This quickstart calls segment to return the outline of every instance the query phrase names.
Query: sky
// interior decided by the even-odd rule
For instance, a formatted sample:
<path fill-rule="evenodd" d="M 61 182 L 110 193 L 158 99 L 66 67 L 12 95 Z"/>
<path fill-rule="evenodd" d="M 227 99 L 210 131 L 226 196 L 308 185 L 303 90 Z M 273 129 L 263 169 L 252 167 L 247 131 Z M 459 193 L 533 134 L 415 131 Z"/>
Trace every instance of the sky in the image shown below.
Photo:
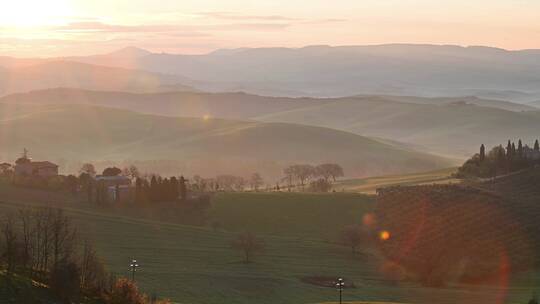
<path fill-rule="evenodd" d="M 135 46 L 155 52 L 194 54 L 206 53 L 223 48 L 256 47 L 302 47 L 308 45 L 362 45 L 396 43 L 414 43 L 467 45 L 482 45 L 515 50 L 540 48 L 540 1 L 536 0 L 306 0 L 271 0 L 261 1 L 233 0 L 7 0 L 0 0 L 0 55 L 22 57 L 46 57 L 105 53 L 128 46 Z"/>

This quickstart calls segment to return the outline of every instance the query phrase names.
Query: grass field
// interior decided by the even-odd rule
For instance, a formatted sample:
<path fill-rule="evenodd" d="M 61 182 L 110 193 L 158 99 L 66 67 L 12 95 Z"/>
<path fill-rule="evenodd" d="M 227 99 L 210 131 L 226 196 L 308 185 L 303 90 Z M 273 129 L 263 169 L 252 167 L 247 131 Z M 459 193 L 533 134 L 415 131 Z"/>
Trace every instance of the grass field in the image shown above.
<path fill-rule="evenodd" d="M 362 220 L 362 215 L 373 210 L 374 197 L 351 193 L 313 194 L 281 192 L 283 193 L 234 193 L 218 194 L 214 199 L 209 215 L 210 222 L 218 222 L 227 231 L 248 231 L 261 234 L 285 236 L 296 236 L 335 241 L 340 231 L 348 224 L 360 224 Z"/>
<path fill-rule="evenodd" d="M 107 210 L 72 201 L 68 197 L 60 204 L 73 219 L 80 230 L 94 239 L 99 251 L 112 271 L 119 275 L 128 275 L 129 261 L 134 257 L 142 264 L 136 278 L 145 292 L 171 298 L 175 303 L 316 303 L 337 301 L 336 289 L 319 287 L 302 283 L 299 279 L 305 276 L 341 276 L 354 282 L 356 288 L 344 290 L 345 301 L 372 301 L 386 303 L 496 303 L 492 287 L 448 288 L 430 289 L 408 281 L 397 284 L 385 280 L 380 273 L 381 259 L 375 251 L 363 250 L 356 256 L 352 256 L 350 250 L 334 243 L 334 235 L 342 227 L 341 223 L 356 222 L 374 206 L 372 198 L 359 194 L 339 193 L 322 195 L 289 193 L 273 194 L 246 193 L 242 194 L 221 194 L 216 197 L 209 215 L 210 220 L 220 220 L 224 229 L 216 232 L 209 228 L 187 226 L 134 218 L 111 213 Z M 266 251 L 251 264 L 244 264 L 240 255 L 228 246 L 238 232 L 247 230 L 259 234 L 266 242 Z M 23 205 L 39 205 L 60 202 L 61 195 L 51 195 L 49 199 L 37 200 L 38 192 L 27 191 L 17 199 L 19 190 L 3 184 L 0 188 L 0 197 L 10 197 L 9 201 L 2 200 L 0 204 L 0 214 L 16 209 Z M 531 288 L 516 288 L 509 291 L 512 298 L 524 302 L 531 294 Z"/>
<path fill-rule="evenodd" d="M 447 168 L 440 170 L 410 174 L 373 177 L 358 179 L 352 179 L 340 181 L 334 186 L 335 191 L 357 192 L 357 193 L 374 194 L 378 188 L 401 185 L 402 186 L 406 186 L 430 184 L 441 184 L 458 183 L 461 181 L 450 176 L 451 174 L 456 172 L 458 168 Z"/>

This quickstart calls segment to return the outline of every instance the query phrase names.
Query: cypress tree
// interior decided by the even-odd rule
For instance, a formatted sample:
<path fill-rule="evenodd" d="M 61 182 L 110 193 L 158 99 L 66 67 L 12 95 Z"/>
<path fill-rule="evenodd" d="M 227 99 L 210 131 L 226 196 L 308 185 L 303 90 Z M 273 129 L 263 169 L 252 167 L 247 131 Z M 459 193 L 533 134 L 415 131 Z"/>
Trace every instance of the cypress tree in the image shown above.
<path fill-rule="evenodd" d="M 149 196 L 151 201 L 157 201 L 157 195 L 159 190 L 158 187 L 158 182 L 156 176 L 154 176 L 156 175 L 152 176 L 150 183 Z"/>
<path fill-rule="evenodd" d="M 500 162 L 504 160 L 505 156 L 505 151 L 501 144 L 498 148 L 498 157 L 497 161 Z"/>
<path fill-rule="evenodd" d="M 508 140 L 507 149 L 506 147 L 507 158 L 510 160 L 512 157 L 512 147 L 511 142 L 512 141 Z"/>
<path fill-rule="evenodd" d="M 521 158 L 523 157 L 523 147 L 521 139 L 518 142 L 518 157 Z"/>
<path fill-rule="evenodd" d="M 170 179 L 171 197 L 173 200 L 177 200 L 179 196 L 179 184 L 178 179 L 174 176 Z"/>
<path fill-rule="evenodd" d="M 161 186 L 161 200 L 164 201 L 168 201 L 172 199 L 172 198 L 169 179 L 167 178 L 166 178 L 162 181 Z"/>
<path fill-rule="evenodd" d="M 538 139 L 535 141 L 534 148 L 535 151 L 540 151 L 540 147 Z"/>
<path fill-rule="evenodd" d="M 181 175 L 179 182 L 179 195 L 181 200 L 184 201 L 186 200 L 187 196 L 187 192 L 186 181 L 184 177 L 182 176 Z"/>
<path fill-rule="evenodd" d="M 135 183 L 135 201 L 138 203 L 142 202 L 142 179 L 138 177 L 137 176 Z"/>
<path fill-rule="evenodd" d="M 485 147 L 483 143 L 480 148 L 480 161 L 484 161 L 485 159 Z"/>
<path fill-rule="evenodd" d="M 516 155 L 517 151 L 516 150 L 515 143 L 512 143 L 512 157 L 514 157 Z"/>

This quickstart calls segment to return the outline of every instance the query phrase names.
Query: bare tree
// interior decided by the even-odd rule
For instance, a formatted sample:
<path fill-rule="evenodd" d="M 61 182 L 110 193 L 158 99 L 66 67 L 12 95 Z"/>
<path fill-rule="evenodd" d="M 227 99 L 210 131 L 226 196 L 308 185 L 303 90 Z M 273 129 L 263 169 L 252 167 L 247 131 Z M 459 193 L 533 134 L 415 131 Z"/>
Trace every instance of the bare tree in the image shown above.
<path fill-rule="evenodd" d="M 11 277 L 14 271 L 17 257 L 17 237 L 15 225 L 14 220 L 12 214 L 8 214 L 2 221 L 0 229 L 2 234 L 3 242 L 3 248 L 1 256 L 5 262 L 6 266 L 6 270 L 8 277 Z"/>
<path fill-rule="evenodd" d="M 250 178 L 250 183 L 251 189 L 257 192 L 258 192 L 260 185 L 261 187 L 264 183 L 264 181 L 263 179 L 259 173 L 254 173 Z"/>
<path fill-rule="evenodd" d="M 0 166 L 0 175 L 4 176 L 8 176 L 12 174 L 14 169 L 12 165 L 8 163 L 1 163 Z"/>
<path fill-rule="evenodd" d="M 337 178 L 342 177 L 344 176 L 344 172 L 342 167 L 340 165 L 331 163 L 328 163 L 319 165 L 315 168 L 316 172 L 316 175 L 320 176 L 325 179 L 326 182 L 330 179 L 328 178 L 332 178 L 334 182 L 335 182 Z"/>
<path fill-rule="evenodd" d="M 79 171 L 80 174 L 85 173 L 93 177 L 96 175 L 96 171 L 94 165 L 90 163 L 84 163 Z"/>
<path fill-rule="evenodd" d="M 34 216 L 32 208 L 26 208 L 19 210 L 19 220 L 21 224 L 22 232 L 22 253 L 21 251 L 22 266 L 26 269 L 32 271 L 33 267 L 34 267 L 33 258 L 35 250 L 33 239 L 36 233 L 35 228 L 33 224 L 34 220 Z"/>
<path fill-rule="evenodd" d="M 221 189 L 228 191 L 232 191 L 234 190 L 239 191 L 243 191 L 243 190 L 245 186 L 246 182 L 244 178 L 232 175 L 220 175 L 216 177 L 216 184 L 218 184 Z"/>
<path fill-rule="evenodd" d="M 315 175 L 315 169 L 313 166 L 305 164 L 300 164 L 298 165 L 293 165 L 285 169 L 286 176 L 287 174 L 291 174 L 299 181 L 302 188 L 303 190 L 307 181 Z"/>
<path fill-rule="evenodd" d="M 53 269 L 55 269 L 61 261 L 62 262 L 69 261 L 72 256 L 74 252 L 74 245 L 76 233 L 71 227 L 71 222 L 69 218 L 65 216 L 62 209 L 57 209 L 53 214 L 51 225 L 51 234 L 53 261 Z"/>
<path fill-rule="evenodd" d="M 139 169 L 134 165 L 129 165 L 131 166 L 125 167 L 122 171 L 122 175 L 128 177 L 133 180 L 141 176 Z"/>
<path fill-rule="evenodd" d="M 249 233 L 244 233 L 239 235 L 236 239 L 232 241 L 231 246 L 232 248 L 243 252 L 244 256 L 244 263 L 250 263 L 252 257 L 255 253 L 260 252 L 264 250 L 265 245 L 264 241 L 258 238 L 254 234 L 247 232 Z"/>
<path fill-rule="evenodd" d="M 103 264 L 99 258 L 97 253 L 91 242 L 89 240 L 85 240 L 80 260 L 80 276 L 81 286 L 86 290 L 90 290 L 94 292 L 100 292 L 104 290 L 106 285 L 106 272 Z"/>
<path fill-rule="evenodd" d="M 235 190 L 240 192 L 244 191 L 244 189 L 246 185 L 246 180 L 242 177 L 235 177 L 233 184 L 233 186 Z"/>
<path fill-rule="evenodd" d="M 356 225 L 351 225 L 344 228 L 341 233 L 341 240 L 343 245 L 350 247 L 353 254 L 357 253 L 356 252 L 356 248 L 361 245 L 362 241 L 363 243 L 364 236 L 363 232 L 360 226 Z"/>

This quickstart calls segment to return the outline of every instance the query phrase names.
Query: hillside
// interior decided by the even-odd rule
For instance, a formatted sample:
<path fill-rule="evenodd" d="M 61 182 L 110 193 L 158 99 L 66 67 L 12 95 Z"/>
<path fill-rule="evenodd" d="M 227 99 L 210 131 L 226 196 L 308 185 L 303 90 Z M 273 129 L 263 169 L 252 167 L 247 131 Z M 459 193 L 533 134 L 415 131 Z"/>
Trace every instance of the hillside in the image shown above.
<path fill-rule="evenodd" d="M 530 142 L 536 138 L 537 131 L 540 127 L 540 111 L 516 112 L 490 107 L 458 102 L 438 104 L 405 103 L 400 101 L 395 101 L 382 97 L 363 97 L 359 98 L 342 99 L 337 102 L 306 108 L 272 114 L 257 118 L 261 121 L 268 121 L 291 122 L 328 127 L 364 135 L 385 138 L 423 146 L 428 151 L 459 156 L 467 156 L 477 150 L 478 143 L 483 143 L 489 146 L 497 144 L 505 140 L 521 137 L 525 142 Z"/>
<path fill-rule="evenodd" d="M 120 108 L 150 114 L 169 116 L 194 117 L 202 117 L 206 115 L 217 118 L 246 120 L 259 116 L 329 103 L 333 100 L 305 98 L 281 98 L 252 95 L 241 93 L 214 93 L 192 92 L 172 92 L 140 94 L 123 92 L 94 91 L 65 88 L 52 89 L 32 91 L 27 93 L 14 94 L 0 98 L 0 102 L 5 103 L 67 104 L 86 104 Z"/>
<path fill-rule="evenodd" d="M 0 212 L 6 213 L 22 206 L 50 204 L 64 206 L 66 214 L 71 217 L 81 233 L 92 237 L 111 271 L 119 275 L 128 275 L 126 264 L 135 256 L 141 264 L 137 279 L 144 291 L 171 298 L 175 303 L 222 303 L 226 301 L 237 303 L 317 303 L 335 301 L 338 292 L 333 288 L 324 288 L 304 283 L 300 279 L 307 276 L 342 276 L 354 282 L 356 288 L 345 289 L 344 296 L 345 301 L 404 303 L 432 303 L 435 298 L 439 304 L 465 303 L 496 303 L 500 292 L 507 292 L 511 303 L 526 303 L 535 287 L 527 285 L 514 285 L 501 288 L 494 286 L 467 286 L 471 288 L 428 288 L 411 281 L 394 282 L 388 279 L 382 271 L 384 264 L 377 252 L 363 247 L 357 256 L 351 256 L 349 249 L 334 242 L 335 233 L 347 224 L 358 223 L 374 207 L 372 198 L 354 194 L 337 194 L 261 193 L 223 194 L 212 204 L 212 220 L 222 221 L 224 228 L 214 232 L 211 228 L 186 226 L 128 217 L 113 209 L 94 206 L 74 201 L 72 196 L 66 194 L 66 204 L 58 194 L 49 200 L 38 190 L 28 190 L 1 184 Z M 248 229 L 257 233 L 266 243 L 266 250 L 249 265 L 242 264 L 240 254 L 230 249 L 230 242 L 237 234 Z"/>
<path fill-rule="evenodd" d="M 172 76 L 133 70 L 94 65 L 65 61 L 48 61 L 38 64 L 18 66 L 0 69 L 0 96 L 12 93 L 51 88 L 66 87 L 96 90 L 109 90 L 139 92 L 153 92 L 167 90 L 166 86 L 174 86 L 176 89 L 193 90 L 192 88 L 179 85 L 186 79 L 176 76 Z"/>
<path fill-rule="evenodd" d="M 510 284 L 522 271 L 534 269 L 538 264 L 538 250 L 540 246 L 539 232 L 537 222 L 540 209 L 537 204 L 540 197 L 540 170 L 535 168 L 523 172 L 483 183 L 475 183 L 467 185 L 452 185 L 400 187 L 389 188 L 380 192 L 377 200 L 376 215 L 379 227 L 389 232 L 391 236 L 387 241 L 381 243 L 381 249 L 388 259 L 419 280 L 428 285 L 440 285 L 469 282 L 491 282 L 495 284 Z"/>
<path fill-rule="evenodd" d="M 24 147 L 28 148 L 35 159 L 47 159 L 59 162 L 62 166 L 61 171 L 72 165 L 69 169 L 76 171 L 82 161 L 92 161 L 107 160 L 112 161 L 133 160 L 147 161 L 164 160 L 175 161 L 178 166 L 163 174 L 211 175 L 229 173 L 248 175 L 258 171 L 270 180 L 281 176 L 284 167 L 292 163 L 304 163 L 339 162 L 345 169 L 347 176 L 361 176 L 408 172 L 446 167 L 450 161 L 432 155 L 419 153 L 346 132 L 324 128 L 291 124 L 250 122 L 216 119 L 180 118 L 146 115 L 124 110 L 82 105 L 12 105 L 0 104 L 0 144 L 3 148 L 1 158 L 10 161 L 16 159 Z"/>
<path fill-rule="evenodd" d="M 540 127 L 540 111 L 524 111 L 534 108 L 508 102 L 486 100 L 472 97 L 454 98 L 432 98 L 385 96 L 361 96 L 342 98 L 317 99 L 313 98 L 284 98 L 268 97 L 238 93 L 216 93 L 174 92 L 151 94 L 136 94 L 116 92 L 106 92 L 65 89 L 52 89 L 22 94 L 14 94 L 0 99 L 3 103 L 33 103 L 46 104 L 50 103 L 89 104 L 128 109 L 144 113 L 169 116 L 196 117 L 206 116 L 238 120 L 253 120 L 265 122 L 280 122 L 325 127 L 354 133 L 360 135 L 381 138 L 412 145 L 419 149 L 460 158 L 469 155 L 477 150 L 478 142 L 491 146 L 518 136 L 527 142 L 537 137 L 537 131 Z"/>
<path fill-rule="evenodd" d="M 474 95 L 506 100 L 516 97 L 515 101 L 539 100 L 538 91 L 540 53 L 530 50 L 514 51 L 478 46 L 465 47 L 450 45 L 387 44 L 366 46 L 310 46 L 302 48 L 265 48 L 222 50 L 203 55 L 147 54 L 140 56 L 127 56 L 122 60 L 110 60 L 112 55 L 103 56 L 71 57 L 70 60 L 95 64 L 110 64 L 120 67 L 145 70 L 154 72 L 179 75 L 206 82 L 198 89 L 220 91 L 242 90 L 252 93 L 285 96 L 346 96 L 358 94 L 380 94 L 426 96 L 453 96 Z M 528 94 L 532 95 L 525 99 L 519 98 Z"/>
<path fill-rule="evenodd" d="M 452 97 L 429 97 L 431 98 L 414 96 L 401 96 L 383 95 L 382 97 L 388 100 L 400 102 L 424 104 L 439 105 L 464 104 L 478 105 L 478 106 L 495 108 L 505 110 L 517 112 L 528 111 L 539 111 L 540 107 L 535 106 L 533 103 L 525 104 L 515 102 L 511 102 L 497 99 L 481 98 L 474 96 Z M 363 97 L 369 97 L 368 95 Z"/>
<path fill-rule="evenodd" d="M 336 191 L 341 191 L 370 194 L 376 194 L 378 189 L 383 188 L 397 186 L 430 185 L 428 184 L 452 184 L 461 183 L 461 180 L 451 177 L 457 170 L 457 168 L 445 168 L 447 169 L 425 172 L 418 172 L 410 174 L 399 175 L 381 176 L 370 177 L 358 179 L 348 179 L 339 181 L 333 185 Z"/>

